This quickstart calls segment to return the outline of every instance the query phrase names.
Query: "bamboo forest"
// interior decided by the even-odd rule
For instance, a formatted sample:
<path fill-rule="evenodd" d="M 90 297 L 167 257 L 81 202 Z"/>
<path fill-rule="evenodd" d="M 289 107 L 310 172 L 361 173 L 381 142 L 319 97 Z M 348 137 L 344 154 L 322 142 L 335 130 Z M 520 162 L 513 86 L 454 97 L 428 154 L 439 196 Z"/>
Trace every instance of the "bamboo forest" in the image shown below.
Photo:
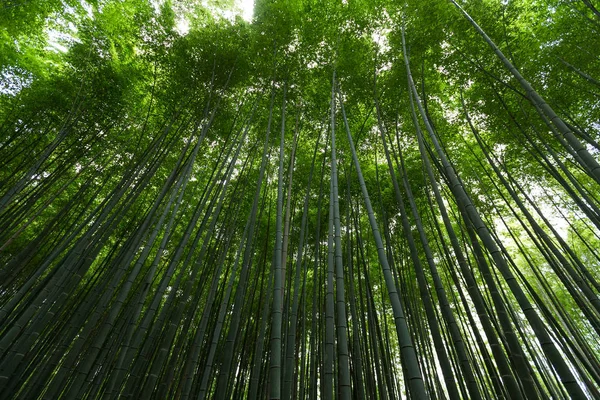
<path fill-rule="evenodd" d="M 241 0 L 3 0 L 0 13 L 0 399 L 292 399 L 296 400 L 367 399 L 600 399 L 600 4 L 595 0 L 258 0 L 248 3 Z"/>

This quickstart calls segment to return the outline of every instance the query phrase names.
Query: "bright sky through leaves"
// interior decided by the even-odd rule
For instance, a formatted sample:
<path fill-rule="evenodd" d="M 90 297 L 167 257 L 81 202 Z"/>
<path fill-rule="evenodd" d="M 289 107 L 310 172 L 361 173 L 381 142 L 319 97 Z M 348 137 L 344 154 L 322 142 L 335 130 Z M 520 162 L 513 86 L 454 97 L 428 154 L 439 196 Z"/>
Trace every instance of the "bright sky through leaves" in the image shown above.
<path fill-rule="evenodd" d="M 247 21 L 251 21 L 253 16 L 254 2 L 254 0 L 239 0 L 238 3 L 242 10 L 242 18 Z"/>

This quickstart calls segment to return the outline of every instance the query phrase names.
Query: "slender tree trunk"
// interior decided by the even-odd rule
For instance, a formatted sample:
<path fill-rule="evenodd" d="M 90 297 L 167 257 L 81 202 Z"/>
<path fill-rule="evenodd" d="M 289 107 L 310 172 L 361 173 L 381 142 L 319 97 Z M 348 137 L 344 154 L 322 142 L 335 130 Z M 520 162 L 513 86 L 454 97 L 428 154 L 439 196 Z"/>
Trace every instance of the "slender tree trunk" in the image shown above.
<path fill-rule="evenodd" d="M 411 396 L 418 399 L 425 399 L 428 397 L 425 391 L 423 380 L 410 334 L 408 328 L 402 305 L 399 298 L 397 289 L 388 263 L 380 233 L 375 218 L 356 152 L 346 117 L 343 102 L 340 103 L 352 155 L 368 214 L 371 227 L 376 244 L 379 261 L 382 267 L 389 296 L 391 301 L 398 338 L 401 349 L 402 359 L 407 371 L 406 379 L 410 390 Z"/>

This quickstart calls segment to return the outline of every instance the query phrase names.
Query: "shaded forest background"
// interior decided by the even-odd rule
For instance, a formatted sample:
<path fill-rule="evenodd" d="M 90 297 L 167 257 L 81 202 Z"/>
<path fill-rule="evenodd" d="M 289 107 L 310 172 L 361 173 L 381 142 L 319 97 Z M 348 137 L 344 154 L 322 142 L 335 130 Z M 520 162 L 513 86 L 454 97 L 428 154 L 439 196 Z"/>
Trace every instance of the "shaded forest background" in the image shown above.
<path fill-rule="evenodd" d="M 479 399 L 600 398 L 600 25 L 600 13 L 594 2 L 553 0 L 311 1 L 256 1 L 252 21 L 241 19 L 239 6 L 226 1 L 52 0 L 4 2 L 0 10 L 0 237 L 0 399 L 184 398 L 357 399 Z"/>

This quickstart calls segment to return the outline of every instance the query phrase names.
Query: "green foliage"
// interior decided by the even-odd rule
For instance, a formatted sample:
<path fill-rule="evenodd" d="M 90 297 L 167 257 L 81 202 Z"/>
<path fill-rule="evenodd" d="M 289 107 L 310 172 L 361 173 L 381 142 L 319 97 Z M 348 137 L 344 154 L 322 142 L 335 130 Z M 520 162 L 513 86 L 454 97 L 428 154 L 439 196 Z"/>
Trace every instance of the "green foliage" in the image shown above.
<path fill-rule="evenodd" d="M 530 93 L 450 1 L 256 1 L 252 23 L 234 15 L 234 1 L 47 1 L 5 1 L 0 12 L 0 242 L 0 392 L 8 398 L 202 398 L 266 397 L 269 369 L 293 365 L 293 374 L 282 374 L 282 386 L 299 398 L 329 398 L 324 381 L 328 365 L 351 366 L 351 390 L 355 398 L 418 398 L 414 383 L 421 378 L 428 397 L 445 398 L 455 388 L 462 398 L 528 397 L 530 386 L 537 396 L 561 398 L 583 389 L 592 397 L 599 395 L 600 273 L 600 191 L 594 169 L 578 160 L 580 154 L 556 128 L 556 119 L 563 120 L 592 159 L 598 160 L 600 129 L 599 19 L 585 2 L 523 0 L 467 2 L 463 7 L 558 116 L 544 121 Z M 343 274 L 333 293 L 344 291 L 347 328 L 338 320 L 334 343 L 326 339 L 326 309 L 332 127 L 336 134 L 341 248 Z M 277 185 L 282 185 L 285 205 L 290 184 L 288 233 L 282 299 L 281 360 L 273 360 L 265 336 L 270 334 L 276 235 Z M 374 214 L 370 220 L 343 118 L 347 121 Z M 304 197 L 313 167 L 304 237 L 300 239 Z M 283 179 L 278 183 L 279 136 L 284 126 Z M 348 346 L 334 349 L 335 361 L 325 355 L 342 340 L 341 327 L 348 330 Z M 384 152 L 383 135 L 400 191 L 398 197 Z M 262 156 L 266 159 L 265 178 L 256 192 Z M 247 232 L 256 201 L 256 228 Z M 576 377 L 572 384 L 563 376 L 565 369 Z M 407 348 L 414 349 L 417 358 L 407 360 Z M 331 115 L 332 84 L 337 106 Z M 284 85 L 287 115 L 282 121 Z M 293 137 L 297 142 L 291 171 Z"/>

